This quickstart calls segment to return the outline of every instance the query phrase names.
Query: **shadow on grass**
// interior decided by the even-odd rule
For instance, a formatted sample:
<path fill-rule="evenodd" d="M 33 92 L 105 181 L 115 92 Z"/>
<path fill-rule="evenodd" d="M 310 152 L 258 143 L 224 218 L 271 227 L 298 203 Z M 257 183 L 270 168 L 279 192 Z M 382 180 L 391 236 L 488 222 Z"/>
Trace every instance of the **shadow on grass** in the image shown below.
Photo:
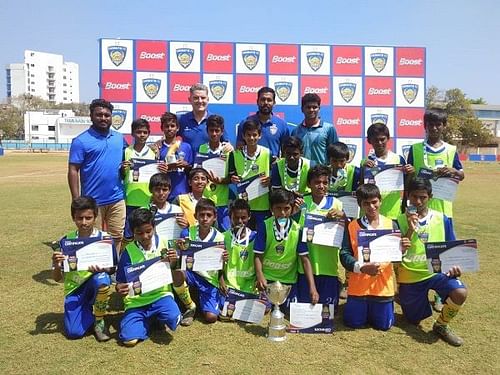
<path fill-rule="evenodd" d="M 405 320 L 403 315 L 399 313 L 395 313 L 395 326 L 396 326 L 405 332 L 406 335 L 410 337 L 414 340 L 420 343 L 427 344 L 433 344 L 439 340 L 438 336 L 431 331 L 430 332 L 426 332 L 419 326 L 409 323 Z"/>
<path fill-rule="evenodd" d="M 57 282 L 52 279 L 52 271 L 50 270 L 42 270 L 36 274 L 32 275 L 32 279 L 37 282 L 48 286 L 56 286 L 61 284 Z"/>
<path fill-rule="evenodd" d="M 46 313 L 39 315 L 36 319 L 35 324 L 35 328 L 29 332 L 30 335 L 51 334 L 59 334 L 64 335 L 63 313 Z"/>
<path fill-rule="evenodd" d="M 263 327 L 259 325 L 255 325 L 255 324 L 236 321 L 236 324 L 241 328 L 246 331 L 246 332 L 258 337 L 265 337 L 267 333 L 268 329 L 267 326 Z"/>

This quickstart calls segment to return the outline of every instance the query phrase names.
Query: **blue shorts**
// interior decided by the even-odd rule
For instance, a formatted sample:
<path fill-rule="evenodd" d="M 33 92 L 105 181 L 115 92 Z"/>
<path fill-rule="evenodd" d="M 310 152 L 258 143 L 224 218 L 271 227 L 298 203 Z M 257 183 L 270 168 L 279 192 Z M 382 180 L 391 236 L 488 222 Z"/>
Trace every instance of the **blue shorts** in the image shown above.
<path fill-rule="evenodd" d="M 204 278 L 198 274 L 192 271 L 186 271 L 186 280 L 188 285 L 194 287 L 198 290 L 199 297 L 199 301 L 201 309 L 204 313 L 208 312 L 218 316 L 223 306 L 225 301 L 225 297 L 219 290 L 219 289 L 211 284 Z"/>
<path fill-rule="evenodd" d="M 153 318 L 157 319 L 159 323 L 167 325 L 170 330 L 175 331 L 181 319 L 181 314 L 179 309 L 172 296 L 167 295 L 152 303 L 138 308 L 133 308 L 126 310 L 120 324 L 120 330 L 119 339 L 123 342 L 137 339 L 142 340 L 147 340 L 150 325 Z"/>
<path fill-rule="evenodd" d="M 402 308 L 403 314 L 410 323 L 416 324 L 432 315 L 432 309 L 428 299 L 428 293 L 431 289 L 437 292 L 442 301 L 446 301 L 449 294 L 455 289 L 466 288 L 466 286 L 458 279 L 454 278 L 450 278 L 443 273 L 436 273 L 429 279 L 415 283 L 409 284 L 399 283 L 399 294 L 400 304 Z"/>
<path fill-rule="evenodd" d="M 369 325 L 376 329 L 387 331 L 394 323 L 394 308 L 393 301 L 381 302 L 348 296 L 347 301 L 344 307 L 344 324 L 349 327 L 354 328 L 361 328 Z"/>
<path fill-rule="evenodd" d="M 317 291 L 319 295 L 319 303 L 324 304 L 334 304 L 336 312 L 338 305 L 340 284 L 337 276 L 317 275 L 313 275 Z M 296 290 L 297 302 L 306 303 L 310 303 L 310 299 L 309 286 L 305 275 L 299 273 Z"/>
<path fill-rule="evenodd" d="M 64 324 L 66 336 L 71 339 L 75 339 L 83 337 L 85 334 L 94 323 L 95 319 L 93 312 L 93 307 L 98 289 L 102 286 L 107 286 L 111 285 L 110 277 L 107 273 L 101 272 L 103 273 L 96 273 L 72 293 L 65 297 L 64 308 Z"/>
<path fill-rule="evenodd" d="M 127 204 L 126 209 L 126 215 L 124 231 L 124 238 L 127 239 L 133 239 L 134 235 L 131 228 L 130 223 L 130 219 L 132 212 L 138 208 L 140 207 L 135 206 L 128 206 Z"/>

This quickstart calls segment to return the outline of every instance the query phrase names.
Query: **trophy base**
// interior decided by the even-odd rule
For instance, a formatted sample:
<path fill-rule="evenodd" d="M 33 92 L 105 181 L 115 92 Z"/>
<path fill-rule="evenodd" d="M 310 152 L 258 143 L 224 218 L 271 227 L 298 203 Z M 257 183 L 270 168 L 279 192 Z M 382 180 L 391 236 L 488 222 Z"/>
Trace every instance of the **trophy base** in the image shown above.
<path fill-rule="evenodd" d="M 283 325 L 279 327 L 270 327 L 269 326 L 267 336 L 268 340 L 275 342 L 278 342 L 285 341 L 287 337 L 286 336 L 286 326 Z"/>
<path fill-rule="evenodd" d="M 278 337 L 272 336 L 267 335 L 267 339 L 270 341 L 275 342 L 281 342 L 286 341 L 287 337 L 285 336 Z"/>

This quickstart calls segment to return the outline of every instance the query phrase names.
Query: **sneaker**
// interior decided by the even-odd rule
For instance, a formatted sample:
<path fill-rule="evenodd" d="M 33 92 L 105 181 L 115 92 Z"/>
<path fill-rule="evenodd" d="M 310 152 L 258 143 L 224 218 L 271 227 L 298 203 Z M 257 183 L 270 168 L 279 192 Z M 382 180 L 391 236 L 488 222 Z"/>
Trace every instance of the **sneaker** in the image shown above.
<path fill-rule="evenodd" d="M 182 326 L 189 326 L 193 324 L 195 314 L 196 310 L 196 307 L 186 310 L 183 314 L 182 317 L 180 324 Z"/>
<path fill-rule="evenodd" d="M 445 326 L 434 323 L 433 327 L 433 331 L 445 341 L 451 345 L 458 347 L 462 345 L 463 343 L 463 339 L 456 335 L 447 325 Z"/>
<path fill-rule="evenodd" d="M 347 287 L 344 285 L 343 285 L 340 291 L 339 296 L 340 299 L 345 299 L 343 300 L 347 299 Z"/>
<path fill-rule="evenodd" d="M 433 309 L 437 312 L 441 312 L 443 308 L 443 304 L 441 299 L 437 293 L 434 297 Z"/>
<path fill-rule="evenodd" d="M 107 328 L 103 319 L 102 319 L 98 321 L 97 320 L 94 326 L 94 333 L 97 341 L 99 342 L 103 342 L 107 341 L 111 339 L 109 331 L 109 329 Z"/>

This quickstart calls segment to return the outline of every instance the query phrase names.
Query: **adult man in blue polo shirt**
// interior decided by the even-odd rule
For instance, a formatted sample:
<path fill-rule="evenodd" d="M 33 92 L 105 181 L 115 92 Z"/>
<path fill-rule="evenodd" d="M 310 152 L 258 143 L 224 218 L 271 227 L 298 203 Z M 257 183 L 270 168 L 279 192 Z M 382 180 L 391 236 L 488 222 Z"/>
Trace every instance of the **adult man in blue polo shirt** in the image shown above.
<path fill-rule="evenodd" d="M 120 168 L 123 158 L 123 150 L 127 145 L 121 133 L 111 130 L 113 104 L 101 99 L 94 99 L 90 105 L 90 116 L 92 123 L 91 127 L 73 139 L 70 149 L 68 171 L 68 183 L 73 200 L 81 195 L 93 197 L 99 206 L 98 222 L 102 222 L 102 229 L 108 232 L 115 240 L 116 247 L 119 250 L 123 234 L 125 214 L 124 190 L 120 172 Z"/>
<path fill-rule="evenodd" d="M 303 143 L 304 157 L 308 159 L 313 160 L 319 164 L 328 165 L 327 154 L 327 146 L 332 143 L 337 142 L 338 138 L 336 130 L 333 124 L 322 121 L 319 116 L 321 99 L 317 94 L 309 93 L 303 96 L 301 102 L 301 108 L 304 115 L 304 121 L 293 130 L 292 135 L 301 139 Z"/>
<path fill-rule="evenodd" d="M 242 125 L 244 121 L 251 119 L 262 124 L 262 136 L 258 143 L 260 145 L 270 149 L 272 155 L 274 160 L 280 156 L 280 148 L 282 143 L 290 134 L 287 124 L 284 120 L 274 115 L 272 111 L 275 104 L 275 91 L 269 87 L 262 87 L 257 94 L 257 101 L 258 109 L 257 113 L 249 116 L 239 124 Z M 244 143 L 241 132 L 241 126 L 238 126 L 237 141 L 237 147 L 241 147 Z"/>

